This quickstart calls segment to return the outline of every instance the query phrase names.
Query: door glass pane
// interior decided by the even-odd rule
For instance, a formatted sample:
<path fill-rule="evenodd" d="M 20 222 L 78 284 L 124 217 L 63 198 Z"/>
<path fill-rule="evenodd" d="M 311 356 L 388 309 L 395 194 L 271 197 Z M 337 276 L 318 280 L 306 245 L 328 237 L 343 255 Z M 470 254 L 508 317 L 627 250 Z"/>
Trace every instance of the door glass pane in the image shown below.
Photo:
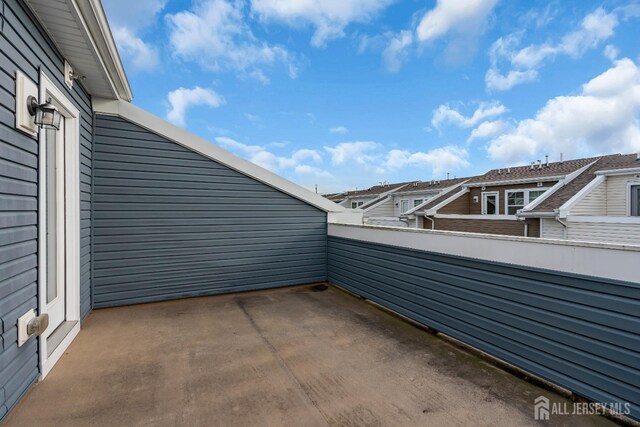
<path fill-rule="evenodd" d="M 408 211 L 409 209 L 409 200 L 401 200 L 401 213 L 404 213 Z"/>
<path fill-rule="evenodd" d="M 46 275 L 46 285 L 47 289 L 46 296 L 47 303 L 53 301 L 57 296 L 57 264 L 57 251 L 58 239 L 56 226 L 58 209 L 57 184 L 57 157 L 56 130 L 47 130 L 45 134 L 46 166 L 46 255 L 47 262 Z"/>
<path fill-rule="evenodd" d="M 497 213 L 496 204 L 497 206 L 496 200 L 497 196 L 495 195 L 486 195 L 485 203 L 486 205 L 486 214 L 488 214 L 492 215 Z"/>
<path fill-rule="evenodd" d="M 640 185 L 636 186 L 632 186 L 631 189 L 631 215 L 634 216 L 640 216 Z"/>

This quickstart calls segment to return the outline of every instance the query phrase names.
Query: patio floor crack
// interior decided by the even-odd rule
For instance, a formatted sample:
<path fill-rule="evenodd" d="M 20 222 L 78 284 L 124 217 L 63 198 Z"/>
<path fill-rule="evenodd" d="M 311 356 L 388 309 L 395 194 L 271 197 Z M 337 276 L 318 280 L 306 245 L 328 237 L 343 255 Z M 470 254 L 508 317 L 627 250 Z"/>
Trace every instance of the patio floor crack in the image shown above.
<path fill-rule="evenodd" d="M 281 368 L 285 373 L 291 382 L 298 390 L 301 394 L 303 398 L 313 405 L 328 425 L 332 425 L 329 417 L 323 411 L 320 406 L 308 393 L 305 388 L 281 356 L 276 348 L 264 334 L 263 330 L 258 326 L 255 320 L 250 313 L 249 313 L 242 300 L 235 299 L 236 304 L 241 310 L 251 325 L 265 344 Z"/>

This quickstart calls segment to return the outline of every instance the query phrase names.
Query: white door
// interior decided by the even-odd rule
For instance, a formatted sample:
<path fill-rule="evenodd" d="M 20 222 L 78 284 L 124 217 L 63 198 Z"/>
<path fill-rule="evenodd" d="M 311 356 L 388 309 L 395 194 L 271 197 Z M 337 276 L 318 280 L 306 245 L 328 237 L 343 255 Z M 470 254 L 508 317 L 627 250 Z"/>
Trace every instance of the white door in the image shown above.
<path fill-rule="evenodd" d="M 46 227 L 46 300 L 42 311 L 49 314 L 49 325 L 44 336 L 49 336 L 65 320 L 66 304 L 66 273 L 65 269 L 66 238 L 65 225 L 66 221 L 65 202 L 65 166 L 64 119 L 61 119 L 60 131 L 50 130 L 45 131 L 44 149 L 46 154 L 45 164 L 46 174 Z"/>
<path fill-rule="evenodd" d="M 499 209 L 498 192 L 482 192 L 482 215 L 496 215 L 499 213 Z"/>
<path fill-rule="evenodd" d="M 39 350 L 41 378 L 44 378 L 63 354 L 80 329 L 80 192 L 80 152 L 79 111 L 45 74 L 40 74 L 40 100 L 49 100 L 63 116 L 58 130 L 41 129 L 39 140 L 39 153 L 40 161 L 39 184 L 39 312 L 49 314 L 49 326 L 39 338 Z"/>

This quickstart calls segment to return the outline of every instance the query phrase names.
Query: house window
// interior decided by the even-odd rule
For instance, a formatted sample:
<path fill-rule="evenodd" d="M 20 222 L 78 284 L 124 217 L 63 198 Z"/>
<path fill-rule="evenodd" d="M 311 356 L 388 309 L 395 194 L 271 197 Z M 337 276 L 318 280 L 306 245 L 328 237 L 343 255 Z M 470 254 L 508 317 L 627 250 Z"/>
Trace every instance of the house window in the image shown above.
<path fill-rule="evenodd" d="M 482 192 L 482 214 L 487 215 L 496 215 L 499 213 L 498 200 L 498 192 Z"/>
<path fill-rule="evenodd" d="M 413 202 L 413 206 L 414 208 L 418 206 L 423 203 L 423 199 L 414 199 Z"/>
<path fill-rule="evenodd" d="M 525 205 L 525 191 L 513 191 L 507 193 L 507 203 L 506 210 L 508 215 L 515 215 L 518 210 L 522 209 Z"/>
<path fill-rule="evenodd" d="M 400 213 L 402 214 L 408 211 L 409 209 L 409 200 L 405 199 L 400 201 Z"/>
<path fill-rule="evenodd" d="M 535 200 L 543 194 L 547 189 L 538 190 L 524 189 L 522 190 L 507 190 L 505 195 L 506 203 L 505 209 L 505 213 L 509 215 L 515 215 L 517 211 L 523 208 L 527 205 Z"/>
<path fill-rule="evenodd" d="M 630 200 L 631 204 L 630 209 L 630 216 L 640 216 L 640 185 L 631 185 L 630 188 L 631 193 L 630 196 Z"/>
<path fill-rule="evenodd" d="M 354 209 L 355 209 L 363 205 L 365 203 L 362 201 L 354 202 L 356 201 L 352 202 L 351 203 L 351 208 Z"/>

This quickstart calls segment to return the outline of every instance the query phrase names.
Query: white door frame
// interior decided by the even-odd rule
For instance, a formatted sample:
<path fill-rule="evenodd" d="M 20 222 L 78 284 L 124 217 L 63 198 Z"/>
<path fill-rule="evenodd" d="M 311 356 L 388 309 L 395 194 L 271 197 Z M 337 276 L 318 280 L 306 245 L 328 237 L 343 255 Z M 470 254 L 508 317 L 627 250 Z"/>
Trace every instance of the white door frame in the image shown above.
<path fill-rule="evenodd" d="M 481 214 L 486 215 L 498 215 L 500 211 L 499 210 L 500 203 L 499 202 L 499 192 L 497 191 L 483 191 L 481 194 Z M 496 197 L 496 209 L 495 214 L 487 214 L 486 211 L 487 205 L 486 200 L 487 196 L 491 196 L 493 195 L 497 196 Z"/>
<path fill-rule="evenodd" d="M 40 77 L 39 97 L 41 103 L 49 98 L 65 118 L 64 134 L 65 180 L 65 220 L 64 235 L 66 242 L 66 259 L 64 260 L 66 276 L 65 286 L 66 308 L 65 317 L 66 321 L 77 321 L 75 325 L 50 356 L 48 355 L 47 338 L 51 331 L 39 336 L 39 357 L 41 380 L 46 376 L 78 333 L 80 329 L 80 189 L 79 181 L 80 175 L 80 155 L 79 151 L 80 137 L 80 112 L 72 103 L 42 71 Z M 47 264 L 46 255 L 46 172 L 45 129 L 39 129 L 39 204 L 38 291 L 38 299 L 39 313 L 46 307 L 46 268 Z"/>

